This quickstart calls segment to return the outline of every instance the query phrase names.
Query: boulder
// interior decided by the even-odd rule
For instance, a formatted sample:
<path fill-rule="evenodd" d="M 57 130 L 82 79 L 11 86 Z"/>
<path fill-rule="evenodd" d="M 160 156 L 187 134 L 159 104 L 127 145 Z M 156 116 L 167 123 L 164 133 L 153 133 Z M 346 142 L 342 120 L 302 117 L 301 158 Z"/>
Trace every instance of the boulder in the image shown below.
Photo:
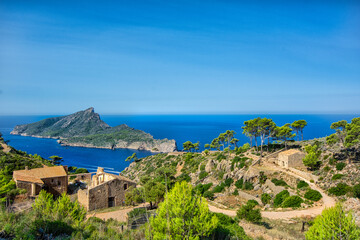
<path fill-rule="evenodd" d="M 213 160 L 211 158 L 207 163 L 205 167 L 205 171 L 209 173 L 213 170 L 211 169 L 214 168 L 215 164 Z"/>

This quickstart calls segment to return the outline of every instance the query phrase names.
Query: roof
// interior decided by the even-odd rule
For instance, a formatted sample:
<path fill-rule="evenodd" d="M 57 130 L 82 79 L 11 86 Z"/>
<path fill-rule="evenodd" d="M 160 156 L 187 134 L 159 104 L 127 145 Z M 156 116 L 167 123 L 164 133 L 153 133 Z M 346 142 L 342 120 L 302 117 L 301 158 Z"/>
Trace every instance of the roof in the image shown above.
<path fill-rule="evenodd" d="M 123 176 L 109 173 L 105 173 L 110 175 L 121 180 L 127 181 L 130 182 L 135 183 L 135 182 Z"/>
<path fill-rule="evenodd" d="M 285 151 L 284 151 L 278 154 L 281 155 L 290 155 L 298 153 L 304 153 L 302 152 L 297 149 L 290 149 Z"/>
<path fill-rule="evenodd" d="M 26 170 L 22 170 L 14 171 L 13 174 L 13 178 L 16 180 L 30 182 L 38 183 L 42 184 L 44 183 L 41 179 L 59 177 L 67 176 L 67 172 L 63 166 L 59 166 L 49 167 L 45 166 L 42 168 L 38 168 Z"/>

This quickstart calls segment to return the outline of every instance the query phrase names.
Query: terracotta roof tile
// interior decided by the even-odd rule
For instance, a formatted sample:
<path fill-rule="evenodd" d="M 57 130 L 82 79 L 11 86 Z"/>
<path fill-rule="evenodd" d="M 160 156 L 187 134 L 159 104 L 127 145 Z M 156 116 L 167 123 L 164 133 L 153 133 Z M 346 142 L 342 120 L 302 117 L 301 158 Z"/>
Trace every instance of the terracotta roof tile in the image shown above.
<path fill-rule="evenodd" d="M 288 150 L 287 150 L 283 152 L 279 153 L 279 155 L 290 155 L 298 153 L 303 153 L 297 149 L 290 149 Z"/>
<path fill-rule="evenodd" d="M 15 171 L 13 172 L 13 176 L 15 180 L 31 182 L 40 183 L 44 183 L 41 179 L 49 178 L 67 176 L 67 174 L 63 166 L 45 167 L 45 166 L 42 168 L 38 168 L 26 170 L 21 170 Z"/>

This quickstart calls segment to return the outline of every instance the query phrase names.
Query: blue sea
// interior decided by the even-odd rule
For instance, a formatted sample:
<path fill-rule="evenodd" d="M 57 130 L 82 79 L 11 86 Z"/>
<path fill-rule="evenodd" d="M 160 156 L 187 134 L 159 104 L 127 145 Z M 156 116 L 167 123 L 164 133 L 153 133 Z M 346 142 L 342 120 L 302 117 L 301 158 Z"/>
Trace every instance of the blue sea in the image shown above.
<path fill-rule="evenodd" d="M 291 123 L 296 120 L 304 119 L 308 122 L 308 126 L 304 130 L 304 139 L 309 139 L 327 136 L 334 132 L 330 128 L 331 123 L 336 121 L 343 120 L 351 121 L 351 119 L 360 115 L 341 114 L 333 115 L 281 115 L 276 115 L 139 115 L 135 116 L 113 115 L 102 115 L 101 118 L 111 126 L 119 125 L 124 123 L 131 127 L 142 130 L 151 134 L 156 138 L 161 138 L 175 139 L 180 150 L 182 147 L 182 143 L 189 140 L 193 142 L 199 141 L 202 147 L 223 132 L 227 130 L 234 130 L 237 134 L 234 136 L 240 140 L 239 145 L 241 145 L 249 141 L 242 133 L 242 127 L 244 121 L 258 117 L 265 117 L 272 118 L 279 126 L 287 123 Z M 61 156 L 64 160 L 63 165 L 82 167 L 86 168 L 90 171 L 95 171 L 98 166 L 105 167 L 106 171 L 117 173 L 125 169 L 130 163 L 124 160 L 135 152 L 139 158 L 151 155 L 151 152 L 122 149 L 111 150 L 105 149 L 95 149 L 75 147 L 62 147 L 53 139 L 43 139 L 13 135 L 10 134 L 11 130 L 18 124 L 25 124 L 35 122 L 52 116 L 0 116 L 0 132 L 2 132 L 4 139 L 9 141 L 9 145 L 26 152 L 30 154 L 38 154 L 45 158 L 55 155 Z"/>

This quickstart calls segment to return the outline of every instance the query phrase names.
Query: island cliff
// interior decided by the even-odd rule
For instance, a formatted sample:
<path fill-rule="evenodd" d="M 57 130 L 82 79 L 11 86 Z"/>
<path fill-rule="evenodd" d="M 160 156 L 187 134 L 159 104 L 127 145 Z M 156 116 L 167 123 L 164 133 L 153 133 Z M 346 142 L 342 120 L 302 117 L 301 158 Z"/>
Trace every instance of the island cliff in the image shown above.
<path fill-rule="evenodd" d="M 140 130 L 135 129 L 123 124 L 118 126 L 112 127 L 101 120 L 99 114 L 95 113 L 94 108 L 90 108 L 83 111 L 80 111 L 70 115 L 45 119 L 31 124 L 17 125 L 10 134 L 43 138 L 48 138 L 59 139 L 58 141 L 61 145 L 94 148 L 104 148 L 108 149 L 123 148 L 142 150 L 146 150 L 154 152 L 173 152 L 177 150 L 176 144 L 175 140 L 161 139 L 156 139 L 151 135 Z"/>

